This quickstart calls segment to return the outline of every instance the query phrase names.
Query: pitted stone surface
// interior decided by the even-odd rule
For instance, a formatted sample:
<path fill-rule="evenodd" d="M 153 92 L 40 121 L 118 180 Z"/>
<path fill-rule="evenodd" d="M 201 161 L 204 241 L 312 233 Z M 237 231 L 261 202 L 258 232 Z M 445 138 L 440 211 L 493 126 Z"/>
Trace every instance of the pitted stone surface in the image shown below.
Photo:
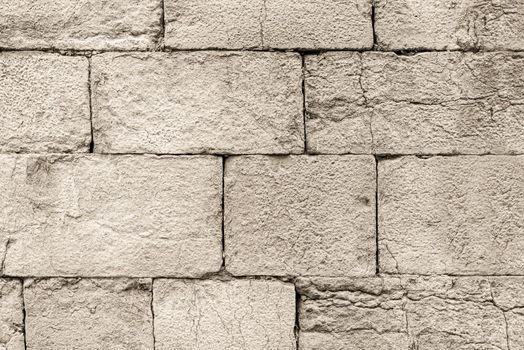
<path fill-rule="evenodd" d="M 299 279 L 296 284 L 301 297 L 299 310 L 300 318 L 300 349 L 337 349 L 362 350 L 367 349 L 394 350 L 408 350 L 412 349 L 427 350 L 462 349 L 467 350 L 490 349 L 509 349 L 508 344 L 523 346 L 518 334 L 514 334 L 511 322 L 506 323 L 509 312 L 497 304 L 498 287 L 503 285 L 522 284 L 522 278 L 514 277 L 502 277 L 497 280 L 492 280 L 487 277 L 439 277 L 403 276 L 401 277 L 379 277 L 346 279 L 330 278 Z M 518 297 L 518 303 L 522 303 L 524 299 L 521 293 Z"/>
<path fill-rule="evenodd" d="M 289 53 L 194 52 L 190 53 L 155 53 L 147 54 L 133 53 L 100 55 L 93 58 L 93 118 L 96 152 L 111 153 L 271 153 L 299 153 L 303 151 L 303 129 L 300 55 Z"/>
<path fill-rule="evenodd" d="M 292 156 L 282 157 L 246 156 L 227 158 L 225 169 L 225 242 L 226 270 L 235 275 L 275 275 L 280 276 L 293 275 L 358 276 L 375 274 L 375 160 L 370 156 Z"/>
<path fill-rule="evenodd" d="M 104 50 L 142 50 L 155 48 L 158 44 L 161 27 L 162 4 L 161 0 L 45 0 L 25 0 L 9 1 L 0 1 L 0 29 L 0 48 L 19 49 L 45 49 Z"/>
<path fill-rule="evenodd" d="M 154 281 L 155 349 L 204 350 L 224 349 L 239 350 L 261 350 L 272 349 L 295 350 L 294 326 L 295 322 L 295 290 L 293 284 L 267 280 L 233 280 L 229 281 L 209 280 L 205 281 L 193 280 L 170 280 L 160 279 Z"/>
<path fill-rule="evenodd" d="M 151 310 L 152 284 L 150 279 L 60 279 L 26 280 L 24 287 L 24 294 L 26 310 L 27 350 L 70 350 L 115 349 L 149 350 L 153 349 L 153 318 Z"/>
<path fill-rule="evenodd" d="M 445 154 L 511 154 L 524 152 L 524 124 L 520 121 L 523 108 L 524 55 L 518 53 L 476 53 L 442 52 L 421 53 L 411 56 L 400 56 L 393 53 L 344 53 L 325 53 L 317 56 L 306 56 L 306 74 L 307 142 L 308 150 L 313 153 Z"/>
<path fill-rule="evenodd" d="M 435 50 L 524 50 L 524 0 L 499 0 L 495 1 L 475 0 L 444 0 L 436 1 L 414 0 L 375 0 L 375 29 L 379 47 L 384 50 L 416 50 L 420 49 Z"/>
<path fill-rule="evenodd" d="M 205 273 L 218 271 L 222 262 L 221 245 L 221 159 L 210 156 L 180 157 L 88 155 L 84 156 L 62 155 L 1 155 L 0 160 L 0 212 L 4 218 L 0 224 L 0 237 L 5 257 L 5 274 L 12 276 L 129 276 L 133 277 L 176 276 L 200 276 Z"/>
<path fill-rule="evenodd" d="M 33 52 L 0 52 L 0 152 L 88 152 L 91 139 L 88 82 L 88 60 L 83 57 L 71 57 Z"/>
<path fill-rule="evenodd" d="M 24 345 L 24 319 L 23 308 L 22 285 L 20 281 L 8 279 L 0 279 L 0 350 L 25 350 Z"/>
<path fill-rule="evenodd" d="M 524 156 L 462 156 L 458 157 L 435 157 L 427 159 L 408 157 L 380 161 L 378 166 L 379 182 L 378 232 L 380 271 L 394 273 L 439 274 L 521 275 L 524 271 L 524 258 L 520 253 L 524 248 L 524 239 L 522 235 L 524 224 Z"/>
<path fill-rule="evenodd" d="M 277 0 L 213 0 L 209 1 L 191 0 L 166 0 L 166 46 L 179 49 L 205 49 L 214 48 L 237 49 L 269 48 L 286 49 L 370 49 L 373 45 L 373 33 L 371 15 L 372 9 L 371 0 L 342 0 L 338 1 L 326 0 L 283 1 Z"/>

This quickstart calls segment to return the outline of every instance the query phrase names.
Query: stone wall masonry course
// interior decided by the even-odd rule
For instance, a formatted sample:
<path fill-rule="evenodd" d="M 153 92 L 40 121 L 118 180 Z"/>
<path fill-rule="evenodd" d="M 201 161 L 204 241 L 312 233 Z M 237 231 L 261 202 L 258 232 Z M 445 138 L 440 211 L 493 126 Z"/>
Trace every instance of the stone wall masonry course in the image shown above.
<path fill-rule="evenodd" d="M 369 349 L 390 350 L 433 350 L 460 349 L 468 350 L 487 349 L 521 349 L 524 345 L 520 330 L 522 326 L 523 277 L 459 277 L 437 276 L 430 277 L 410 276 L 394 277 L 390 276 L 352 279 L 320 278 L 297 280 L 297 287 L 301 297 L 299 310 L 300 320 L 300 350 L 328 349 L 365 350 Z M 513 291 L 514 295 L 504 301 L 508 289 Z M 505 302 L 517 306 L 512 310 Z"/>
<path fill-rule="evenodd" d="M 113 276 L 147 277 L 166 276 L 198 277 L 206 273 L 218 271 L 222 262 L 221 239 L 221 209 L 222 175 L 220 158 L 209 156 L 185 157 L 74 155 L 1 155 L 0 160 L 0 209 L 3 219 L 0 223 L 0 252 L 4 259 L 4 274 L 11 276 L 73 276 L 90 277 Z"/>
<path fill-rule="evenodd" d="M 436 1 L 414 0 L 375 0 L 375 29 L 379 47 L 384 50 L 483 50 L 524 50 L 524 0 L 501 0 L 495 1 L 473 0 L 446 0 Z"/>
<path fill-rule="evenodd" d="M 151 279 L 58 279 L 37 280 L 29 279 L 24 282 L 24 294 L 26 314 L 26 324 L 27 350 L 77 350 L 110 349 L 152 350 L 154 345 L 153 330 L 153 317 L 151 308 L 152 284 Z"/>
<path fill-rule="evenodd" d="M 435 157 L 427 159 L 408 157 L 380 161 L 378 167 L 379 182 L 378 203 L 378 229 L 380 271 L 390 273 L 481 275 L 524 275 L 524 258 L 521 253 L 524 248 L 524 156 L 462 156 L 458 157 Z"/>
<path fill-rule="evenodd" d="M 22 285 L 20 281 L 8 279 L 0 279 L 0 349 L 5 350 L 25 350 L 24 343 L 24 313 L 23 308 Z"/>
<path fill-rule="evenodd" d="M 291 53 L 188 52 L 182 53 L 158 53 L 144 54 L 136 53 L 95 55 L 92 62 L 93 117 L 95 144 L 95 152 L 110 153 L 265 153 L 299 153 L 303 151 L 304 137 L 301 84 L 302 78 L 300 55 Z"/>
<path fill-rule="evenodd" d="M 267 280 L 233 280 L 229 281 L 209 280 L 171 280 L 159 279 L 154 281 L 155 349 L 160 350 L 176 349 L 181 350 L 219 350 L 223 349 L 246 350 L 264 350 L 268 349 L 295 350 L 296 341 L 294 336 L 295 316 L 295 290 L 293 284 Z"/>
<path fill-rule="evenodd" d="M 35 52 L 0 52 L 0 152 L 88 152 L 91 139 L 88 80 L 88 60 L 84 57 L 71 57 Z"/>
<path fill-rule="evenodd" d="M 524 56 L 520 53 L 477 53 L 439 52 L 421 53 L 408 56 L 380 52 L 357 53 L 343 52 L 306 56 L 306 77 L 305 83 L 306 105 L 307 149 L 313 153 L 437 154 L 512 154 L 524 152 L 524 125 L 521 120 L 524 110 L 523 88 L 524 74 Z"/>
<path fill-rule="evenodd" d="M 308 49 L 312 50 L 325 49 L 370 49 L 373 45 L 372 12 L 371 0 L 309 0 L 297 1 L 263 0 L 166 0 L 166 47 L 180 49 L 205 49 L 214 48 L 237 49 Z"/>
<path fill-rule="evenodd" d="M 226 270 L 235 275 L 268 275 L 285 276 L 308 275 L 337 276 L 358 276 L 373 275 L 375 270 L 375 160 L 369 156 L 290 156 L 286 157 L 242 156 L 228 158 L 225 165 L 225 218 L 224 225 Z"/>
<path fill-rule="evenodd" d="M 159 44 L 161 32 L 162 0 L 20 0 L 12 1 L 6 0 L 0 2 L 0 29 L 0 48 L 15 49 L 108 50 L 143 50 L 156 48 Z"/>

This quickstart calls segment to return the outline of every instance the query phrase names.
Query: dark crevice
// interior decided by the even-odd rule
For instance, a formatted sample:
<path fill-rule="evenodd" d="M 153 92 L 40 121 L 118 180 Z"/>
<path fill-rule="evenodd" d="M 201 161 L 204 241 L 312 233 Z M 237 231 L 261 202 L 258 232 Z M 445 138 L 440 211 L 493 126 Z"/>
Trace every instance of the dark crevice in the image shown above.
<path fill-rule="evenodd" d="M 375 156 L 381 159 L 393 159 L 403 157 L 417 157 L 421 159 L 428 159 L 434 157 L 450 157 L 471 156 L 486 157 L 484 156 L 497 157 L 519 157 L 524 156 L 524 153 L 508 153 L 504 154 L 482 153 L 435 153 L 431 154 L 423 153 L 407 153 L 403 154 L 397 153 L 383 153 L 379 152 L 371 153 L 343 152 L 339 153 L 317 152 L 311 151 L 306 155 L 311 156 L 322 156 L 326 155 L 333 156 Z M 239 153 L 235 154 L 229 153 L 212 153 L 208 152 L 182 153 L 146 153 L 140 152 L 136 153 L 132 152 L 93 152 L 100 156 L 141 156 L 164 157 L 189 157 L 196 156 L 223 157 L 261 156 L 281 157 L 282 158 L 295 155 L 305 155 L 302 153 L 273 154 L 271 153 Z M 0 152 L 0 155 L 10 155 L 14 154 L 21 155 L 27 155 L 34 154 L 34 152 L 12 152 L 4 153 Z M 58 153 L 50 153 L 48 154 L 61 155 L 79 154 L 74 152 L 62 152 Z"/>
<path fill-rule="evenodd" d="M 90 126 L 90 132 L 91 138 L 89 146 L 89 153 L 94 153 L 94 140 L 93 121 L 92 102 L 92 98 L 91 77 L 91 58 L 88 58 L 88 83 L 87 81 L 88 87 L 88 106 L 89 110 Z"/>
<path fill-rule="evenodd" d="M 318 55 L 330 52 L 377 52 L 392 53 L 401 56 L 408 56 L 420 53 L 439 52 L 478 53 L 524 53 L 524 50 L 501 49 L 442 49 L 420 48 L 414 48 L 399 50 L 393 50 L 375 47 L 371 50 L 368 48 L 294 48 L 255 48 L 235 49 L 216 47 L 195 48 L 189 49 L 188 48 L 180 49 L 169 47 L 164 47 L 162 51 L 175 53 L 194 52 L 229 52 L 233 53 L 252 52 L 276 52 L 295 53 L 305 55 Z M 71 49 L 62 49 L 50 47 L 32 48 L 16 48 L 0 47 L 0 52 L 27 52 L 54 53 L 66 56 L 79 56 L 90 57 L 97 54 L 108 53 L 138 53 L 157 52 L 159 49 L 152 48 L 142 49 L 140 48 L 131 50 L 119 48 L 83 50 Z"/>
<path fill-rule="evenodd" d="M 166 14 L 165 5 L 165 1 L 161 0 L 161 10 L 160 27 L 160 31 L 158 41 L 157 43 L 158 49 L 163 50 L 165 46 L 165 38 L 166 22 L 165 17 L 166 19 L 165 12 Z"/>
<path fill-rule="evenodd" d="M 375 155 L 375 172 L 376 182 L 375 187 L 376 185 L 375 192 L 375 246 L 376 251 L 375 262 L 376 266 L 375 273 L 377 276 L 380 272 L 379 263 L 379 193 L 379 177 L 378 168 L 379 158 Z"/>
<path fill-rule="evenodd" d="M 5 275 L 1 277 L 4 279 L 32 279 L 39 280 L 62 279 L 68 280 L 89 279 L 109 280 L 120 279 L 138 279 L 145 278 L 183 280 L 274 280 L 289 283 L 293 283 L 297 278 L 297 276 L 291 275 L 285 275 L 281 276 L 273 275 L 234 275 L 220 271 L 196 276 L 170 275 L 159 275 L 152 277 L 149 275 L 113 275 L 109 276 L 99 275 L 86 276 L 64 275 Z M 414 273 L 401 273 L 381 272 L 378 277 L 418 276 L 431 277 L 465 277 L 469 278 L 476 277 L 486 278 L 491 277 L 524 277 L 524 273 L 518 274 L 483 274 L 453 273 L 426 273 L 422 272 Z M 348 278 L 340 275 L 300 275 L 300 278 L 324 278 L 343 279 Z M 364 277 L 353 277 L 357 279 Z"/>
<path fill-rule="evenodd" d="M 301 82 L 302 96 L 302 108 L 303 126 L 304 148 L 304 153 L 308 154 L 307 139 L 307 127 L 306 122 L 307 118 L 306 113 L 307 112 L 306 107 L 306 93 L 305 82 L 306 72 L 305 57 L 302 53 L 301 55 L 302 69 L 302 78 Z"/>
<path fill-rule="evenodd" d="M 152 278 L 151 289 L 151 294 L 150 305 L 152 320 L 152 332 L 153 346 L 153 350 L 155 350 L 156 346 L 155 329 L 155 322 L 154 303 L 154 284 L 155 280 L 153 279 Z"/>
<path fill-rule="evenodd" d="M 28 349 L 27 342 L 27 331 L 26 312 L 25 293 L 25 282 L 26 281 L 22 280 L 22 303 L 23 323 L 23 333 L 24 349 Z"/>
<path fill-rule="evenodd" d="M 5 245 L 4 249 L 4 253 L 2 259 L 0 267 L 0 276 L 4 276 L 5 274 L 5 264 L 7 257 L 8 252 L 10 245 L 12 242 L 11 238 L 8 238 Z"/>
<path fill-rule="evenodd" d="M 296 285 L 295 286 L 295 323 L 294 330 L 296 345 L 295 349 L 299 349 L 300 326 L 299 319 L 300 313 L 301 297 Z"/>
<path fill-rule="evenodd" d="M 225 271 L 225 168 L 227 156 L 223 156 L 222 159 L 222 182 L 221 187 L 222 185 L 221 194 L 221 231 L 222 237 L 221 241 L 222 247 L 221 245 L 222 253 L 222 264 L 220 270 L 221 271 Z"/>
<path fill-rule="evenodd" d="M 378 50 L 378 46 L 377 39 L 375 24 L 376 14 L 376 7 L 375 0 L 372 0 L 371 15 L 372 34 L 373 36 L 373 50 Z"/>

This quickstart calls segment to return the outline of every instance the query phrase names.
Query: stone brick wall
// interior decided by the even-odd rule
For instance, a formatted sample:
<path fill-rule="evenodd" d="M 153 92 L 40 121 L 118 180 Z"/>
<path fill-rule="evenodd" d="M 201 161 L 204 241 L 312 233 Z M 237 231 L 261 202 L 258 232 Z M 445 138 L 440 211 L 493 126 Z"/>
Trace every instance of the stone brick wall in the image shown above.
<path fill-rule="evenodd" d="M 524 0 L 118 0 L 21 0 L 0 2 L 0 350 L 524 350 Z"/>

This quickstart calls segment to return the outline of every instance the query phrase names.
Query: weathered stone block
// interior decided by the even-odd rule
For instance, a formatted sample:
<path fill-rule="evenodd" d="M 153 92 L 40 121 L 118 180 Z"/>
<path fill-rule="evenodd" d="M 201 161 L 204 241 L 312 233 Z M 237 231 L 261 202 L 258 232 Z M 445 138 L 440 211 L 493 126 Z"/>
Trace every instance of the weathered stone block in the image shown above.
<path fill-rule="evenodd" d="M 301 298 L 299 306 L 300 326 L 299 342 L 301 350 L 318 349 L 334 349 L 365 350 L 369 349 L 392 350 L 407 350 L 411 349 L 428 350 L 462 349 L 466 350 L 489 349 L 508 349 L 508 341 L 514 341 L 506 335 L 505 311 L 496 304 L 493 296 L 495 288 L 487 277 L 431 277 L 403 276 L 398 278 L 394 277 L 381 277 L 346 279 L 332 278 L 299 279 L 297 285 Z M 511 281 L 512 277 L 505 277 L 504 281 Z"/>
<path fill-rule="evenodd" d="M 205 281 L 193 280 L 170 280 L 160 279 L 154 281 L 154 301 L 156 349 L 161 350 L 173 349 L 186 350 L 212 350 L 217 349 L 254 350 L 276 349 L 295 350 L 294 326 L 295 322 L 295 290 L 292 284 L 278 281 L 256 280 L 237 280 L 227 281 L 209 280 Z"/>
<path fill-rule="evenodd" d="M 23 308 L 22 285 L 21 281 L 6 279 L 0 279 L 0 349 L 5 350 L 25 350 L 24 343 L 24 313 Z"/>
<path fill-rule="evenodd" d="M 1 52 L 0 60 L 0 152 L 87 152 L 91 141 L 88 82 L 88 60 L 83 57 L 71 57 L 33 52 Z"/>
<path fill-rule="evenodd" d="M 494 1 L 472 0 L 446 0 L 436 1 L 414 0 L 375 0 L 375 27 L 379 46 L 386 50 L 415 50 L 419 49 L 440 50 L 524 50 L 524 0 L 502 0 Z"/>
<path fill-rule="evenodd" d="M 202 1 L 196 0 L 166 0 L 166 46 L 179 49 L 223 48 L 230 49 L 274 48 L 285 49 L 364 49 L 373 47 L 373 33 L 371 17 L 371 0 L 345 0 L 339 1 L 319 0 L 289 1 L 285 2 L 274 0 L 229 0 L 225 1 L 215 0 Z"/>
<path fill-rule="evenodd" d="M 408 157 L 380 161 L 378 166 L 379 182 L 379 231 L 380 271 L 392 273 L 449 274 L 479 274 L 483 275 L 520 274 L 524 273 L 524 258 L 521 253 L 524 248 L 524 238 L 521 233 L 524 226 L 524 156 L 461 156 L 457 157 L 435 157 L 427 159 Z"/>
<path fill-rule="evenodd" d="M 123 50 L 152 49 L 156 47 L 160 36 L 162 9 L 161 0 L 120 0 L 116 1 L 104 0 L 19 0 L 0 2 L 0 29 L 0 47 L 18 49 L 43 49 L 108 50 L 119 49 Z"/>
<path fill-rule="evenodd" d="M 221 241 L 221 188 L 222 184 L 221 159 L 209 156 L 205 157 L 108 156 L 34 155 L 25 156 L 3 155 L 0 159 L 0 213 L 4 219 L 0 223 L 0 238 L 7 248 L 4 273 L 13 276 L 126 276 L 143 277 L 166 276 L 197 276 L 219 270 L 222 262 Z"/>
<path fill-rule="evenodd" d="M 483 154 L 487 153 L 508 154 L 524 152 L 524 127 L 520 120 L 523 110 L 524 55 L 517 53 L 475 53 L 441 52 L 424 53 L 411 56 L 400 56 L 393 53 L 330 53 L 306 57 L 306 105 L 307 147 L 311 153 L 364 153 L 393 154 Z"/>
<path fill-rule="evenodd" d="M 375 162 L 372 156 L 294 156 L 282 157 L 260 156 L 228 157 L 225 169 L 225 242 L 226 269 L 235 275 L 294 275 L 355 276 L 375 274 Z"/>
<path fill-rule="evenodd" d="M 311 153 L 371 153 L 373 144 L 370 114 L 362 86 L 363 63 L 361 53 L 329 53 L 311 56 L 305 56 L 305 89 L 307 150 Z"/>
<path fill-rule="evenodd" d="M 120 349 L 149 350 L 153 349 L 153 319 L 151 309 L 152 287 L 150 279 L 135 280 L 131 279 L 60 279 L 26 280 L 24 287 L 24 295 L 26 310 L 27 350 L 65 350 Z"/>
<path fill-rule="evenodd" d="M 244 53 L 194 52 L 190 53 L 161 53 L 147 54 L 133 53 L 100 55 L 93 58 L 93 117 L 96 152 L 111 153 L 133 152 L 138 153 L 296 153 L 303 151 L 303 129 L 300 55 L 288 53 Z"/>

